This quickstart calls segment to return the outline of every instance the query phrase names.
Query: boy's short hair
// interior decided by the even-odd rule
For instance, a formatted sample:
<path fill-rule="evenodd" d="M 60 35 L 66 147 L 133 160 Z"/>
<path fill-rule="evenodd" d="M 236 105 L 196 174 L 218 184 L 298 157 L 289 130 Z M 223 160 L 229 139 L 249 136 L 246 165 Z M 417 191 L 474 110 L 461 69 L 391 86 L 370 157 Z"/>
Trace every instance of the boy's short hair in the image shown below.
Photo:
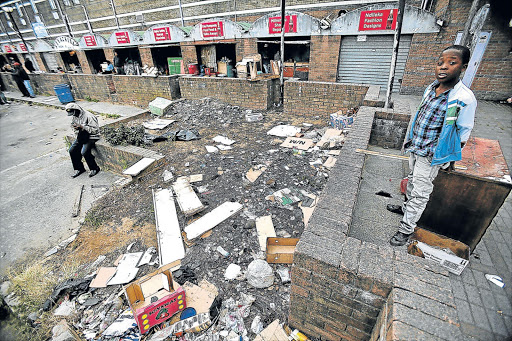
<path fill-rule="evenodd" d="M 453 49 L 459 51 L 461 55 L 462 63 L 464 64 L 468 64 L 470 60 L 470 51 L 468 47 L 461 45 L 452 45 L 447 47 L 441 52 L 444 52 L 451 49 Z"/>

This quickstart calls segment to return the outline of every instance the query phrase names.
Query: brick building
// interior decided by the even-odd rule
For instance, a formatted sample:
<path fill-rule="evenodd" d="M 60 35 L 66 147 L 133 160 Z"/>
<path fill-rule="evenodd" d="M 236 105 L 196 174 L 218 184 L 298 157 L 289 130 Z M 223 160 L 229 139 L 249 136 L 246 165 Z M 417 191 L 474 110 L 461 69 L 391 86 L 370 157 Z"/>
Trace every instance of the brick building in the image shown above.
<path fill-rule="evenodd" d="M 2 48 L 0 62 L 5 63 L 10 57 L 22 62 L 29 51 L 38 69 L 49 72 L 58 69 L 94 74 L 101 70 L 100 64 L 106 60 L 113 61 L 115 51 L 122 60 L 138 66 L 156 66 L 168 73 L 168 58 L 183 58 L 184 72 L 188 63 L 199 63 L 216 69 L 218 61 L 229 59 L 233 65 L 247 55 L 261 53 L 265 71 L 269 71 L 269 61 L 279 56 L 280 16 L 276 3 L 267 0 L 257 1 L 218 0 L 202 1 L 186 0 L 176 4 L 154 0 L 141 3 L 130 0 L 107 2 L 71 0 L 4 1 L 2 7 L 11 7 L 13 12 L 0 14 L 0 41 Z M 294 76 L 304 80 L 382 85 L 387 81 L 393 34 L 397 16 L 396 3 L 388 0 L 322 1 L 288 0 L 287 5 L 285 62 L 285 76 Z M 433 62 L 442 48 L 456 42 L 465 25 L 472 2 L 468 0 L 416 0 L 407 2 L 394 87 L 394 91 L 417 94 L 433 79 Z M 512 85 L 511 29 L 509 23 L 510 6 L 501 1 L 485 0 L 490 2 L 480 1 L 479 9 L 471 26 L 475 59 L 471 61 L 466 79 L 478 97 L 482 99 L 502 99 L 510 96 Z M 29 45 L 25 47 L 17 34 L 12 19 Z"/>

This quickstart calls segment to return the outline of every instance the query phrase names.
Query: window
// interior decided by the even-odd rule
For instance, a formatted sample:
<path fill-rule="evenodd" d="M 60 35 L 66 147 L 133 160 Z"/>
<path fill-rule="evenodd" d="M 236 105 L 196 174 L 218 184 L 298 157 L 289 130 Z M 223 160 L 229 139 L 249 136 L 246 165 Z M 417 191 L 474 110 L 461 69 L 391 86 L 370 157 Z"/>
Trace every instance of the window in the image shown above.
<path fill-rule="evenodd" d="M 58 20 L 59 18 L 59 16 L 57 12 L 52 12 L 52 14 L 55 20 Z"/>
<path fill-rule="evenodd" d="M 57 9 L 56 5 L 54 0 L 48 0 L 49 3 L 52 10 L 53 8 L 53 10 Z M 54 16 L 55 18 L 55 15 Z"/>

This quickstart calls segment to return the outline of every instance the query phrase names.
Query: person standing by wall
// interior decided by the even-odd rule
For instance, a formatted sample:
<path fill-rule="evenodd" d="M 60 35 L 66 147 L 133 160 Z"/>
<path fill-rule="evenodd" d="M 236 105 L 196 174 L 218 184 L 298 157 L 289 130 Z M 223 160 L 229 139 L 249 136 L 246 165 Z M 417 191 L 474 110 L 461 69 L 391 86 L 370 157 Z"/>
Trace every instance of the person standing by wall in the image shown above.
<path fill-rule="evenodd" d="M 27 70 L 32 73 L 36 71 L 34 66 L 32 62 L 29 58 L 26 58 L 25 61 L 24 65 Z"/>
<path fill-rule="evenodd" d="M 23 97 L 29 97 L 34 98 L 35 96 L 30 93 L 25 84 L 25 81 L 29 79 L 28 75 L 22 67 L 20 63 L 14 61 L 12 69 L 12 74 L 13 78 L 22 94 Z"/>
<path fill-rule="evenodd" d="M 95 176 L 100 170 L 91 151 L 100 137 L 99 126 L 97 118 L 91 113 L 85 110 L 75 103 L 68 103 L 65 108 L 68 116 L 73 116 L 71 125 L 77 135 L 76 139 L 72 144 L 69 150 L 69 152 L 75 173 L 70 177 L 75 178 L 86 171 L 82 162 L 82 157 L 84 158 L 90 171 L 89 177 Z"/>

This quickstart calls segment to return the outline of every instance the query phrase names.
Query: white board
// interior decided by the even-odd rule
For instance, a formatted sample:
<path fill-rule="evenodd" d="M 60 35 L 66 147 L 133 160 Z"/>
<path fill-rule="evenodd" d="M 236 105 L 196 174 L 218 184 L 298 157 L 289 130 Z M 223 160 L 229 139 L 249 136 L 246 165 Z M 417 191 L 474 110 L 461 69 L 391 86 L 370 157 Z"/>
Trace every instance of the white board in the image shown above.
<path fill-rule="evenodd" d="M 228 218 L 242 210 L 243 206 L 242 204 L 235 202 L 230 202 L 228 201 L 219 206 L 204 216 L 185 227 L 185 231 L 189 240 L 191 240 L 198 237 L 204 233 L 210 230 Z"/>
<path fill-rule="evenodd" d="M 182 178 L 173 184 L 173 190 L 176 195 L 177 200 L 180 208 L 185 216 L 190 216 L 205 209 L 206 208 L 202 203 L 187 180 Z"/>
<path fill-rule="evenodd" d="M 268 237 L 276 237 L 276 235 L 271 216 L 264 216 L 262 217 L 258 217 L 256 220 L 256 227 L 261 251 L 266 251 L 266 242 Z"/>
<path fill-rule="evenodd" d="M 169 189 L 160 189 L 162 190 L 153 191 L 153 196 L 155 216 L 159 253 L 159 260 L 161 266 L 175 261 L 183 259 L 185 255 L 185 251 L 182 238 L 174 200 Z"/>
<path fill-rule="evenodd" d="M 154 161 L 155 163 L 155 159 L 149 158 L 144 158 L 139 161 L 124 171 L 123 170 L 123 174 L 132 176 L 136 176 L 140 174 L 143 170 L 150 166 Z"/>

